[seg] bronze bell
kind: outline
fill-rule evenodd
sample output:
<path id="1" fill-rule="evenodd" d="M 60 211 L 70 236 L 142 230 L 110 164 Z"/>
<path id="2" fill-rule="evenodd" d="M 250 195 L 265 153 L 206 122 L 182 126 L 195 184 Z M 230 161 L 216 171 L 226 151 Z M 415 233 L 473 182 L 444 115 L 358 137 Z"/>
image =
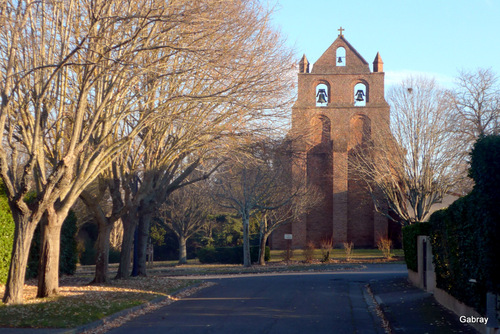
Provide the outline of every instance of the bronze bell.
<path id="1" fill-rule="evenodd" d="M 327 94 L 325 89 L 319 89 L 317 94 L 318 100 L 317 98 L 317 102 L 323 104 L 323 103 L 327 103 Z"/>
<path id="2" fill-rule="evenodd" d="M 356 101 L 364 101 L 364 98 L 363 98 L 365 95 L 363 91 L 364 90 L 358 90 L 355 95 L 356 95 Z"/>
<path id="3" fill-rule="evenodd" d="M 343 62 L 342 57 L 339 56 L 338 59 L 338 63 L 342 63 Z"/>

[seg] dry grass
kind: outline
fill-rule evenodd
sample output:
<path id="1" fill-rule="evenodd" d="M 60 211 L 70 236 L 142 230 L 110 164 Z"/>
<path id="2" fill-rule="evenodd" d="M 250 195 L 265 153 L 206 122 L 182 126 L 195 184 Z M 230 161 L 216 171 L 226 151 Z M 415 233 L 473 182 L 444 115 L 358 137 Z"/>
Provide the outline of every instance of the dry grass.
<path id="1" fill-rule="evenodd" d="M 392 246 L 392 242 L 390 239 L 386 238 L 379 238 L 377 245 L 378 248 L 383 254 L 386 259 L 391 259 L 393 255 L 391 252 Z"/>

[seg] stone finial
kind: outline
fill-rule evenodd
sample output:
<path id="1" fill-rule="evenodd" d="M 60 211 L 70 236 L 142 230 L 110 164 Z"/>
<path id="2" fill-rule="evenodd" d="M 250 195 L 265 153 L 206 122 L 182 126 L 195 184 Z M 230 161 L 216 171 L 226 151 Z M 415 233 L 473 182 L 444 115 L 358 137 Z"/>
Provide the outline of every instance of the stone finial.
<path id="1" fill-rule="evenodd" d="M 377 54 L 373 63 L 373 72 L 383 72 L 383 62 L 381 57 L 378 51 Z"/>
<path id="2" fill-rule="evenodd" d="M 309 73 L 309 63 L 305 55 L 305 53 L 299 63 L 299 73 Z"/>

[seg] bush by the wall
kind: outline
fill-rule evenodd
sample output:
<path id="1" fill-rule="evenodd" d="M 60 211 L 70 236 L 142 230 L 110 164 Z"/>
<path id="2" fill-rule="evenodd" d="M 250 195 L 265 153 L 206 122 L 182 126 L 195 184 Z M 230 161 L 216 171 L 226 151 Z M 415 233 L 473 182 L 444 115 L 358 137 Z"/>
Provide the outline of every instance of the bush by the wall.
<path id="1" fill-rule="evenodd" d="M 431 239 L 436 276 L 436 286 L 446 291 L 462 302 L 474 308 L 482 313 L 485 309 L 486 288 L 485 281 L 485 268 L 480 267 L 481 257 L 484 251 L 480 246 L 480 233 L 478 228 L 479 222 L 474 207 L 480 207 L 478 199 L 473 193 L 457 200 L 447 209 L 435 213 L 430 217 L 431 231 Z M 476 283 L 470 282 L 474 279 Z"/>
<path id="2" fill-rule="evenodd" d="M 236 247 L 222 247 L 214 248 L 212 247 L 202 248 L 198 250 L 197 255 L 198 258 L 201 263 L 210 263 L 233 264 L 243 264 L 243 246 L 238 246 Z M 257 246 L 251 246 L 250 249 L 251 262 L 258 262 L 259 247 Z M 270 258 L 270 251 L 269 247 L 266 247 L 265 255 L 265 259 L 267 262 Z"/>
<path id="3" fill-rule="evenodd" d="M 479 313 L 484 313 L 486 292 L 500 293 L 500 234 L 500 212 L 498 208 L 500 201 L 500 136 L 489 136 L 479 139 L 475 145 L 471 155 L 472 159 L 470 174 L 474 179 L 475 187 L 470 194 L 456 201 L 445 210 L 439 211 L 433 214 L 430 219 L 431 229 L 431 241 L 433 250 L 436 275 L 436 285 L 464 303 L 475 308 Z"/>
<path id="4" fill-rule="evenodd" d="M 4 190 L 4 185 L 0 180 L 0 283 L 6 283 L 10 262 L 13 243 L 14 235 L 14 230 L 15 226 L 10 209 L 8 205 L 7 199 Z"/>
<path id="5" fill-rule="evenodd" d="M 417 248 L 417 239 L 419 235 L 430 235 L 430 224 L 425 222 L 421 223 L 416 223 L 403 227 L 402 231 L 403 239 L 403 246 L 405 259 L 407 266 L 407 268 L 414 271 L 418 271 L 418 262 L 417 255 L 418 257 Z"/>
<path id="6" fill-rule="evenodd" d="M 499 208 L 500 202 L 500 135 L 491 135 L 480 138 L 474 146 L 471 155 L 471 161 L 470 176 L 475 180 L 474 195 L 478 197 L 479 206 L 472 206 L 475 210 L 475 219 L 477 230 L 479 234 L 478 241 L 479 247 L 481 251 L 477 265 L 482 268 L 485 279 L 486 288 L 490 291 L 500 295 L 500 212 Z"/>

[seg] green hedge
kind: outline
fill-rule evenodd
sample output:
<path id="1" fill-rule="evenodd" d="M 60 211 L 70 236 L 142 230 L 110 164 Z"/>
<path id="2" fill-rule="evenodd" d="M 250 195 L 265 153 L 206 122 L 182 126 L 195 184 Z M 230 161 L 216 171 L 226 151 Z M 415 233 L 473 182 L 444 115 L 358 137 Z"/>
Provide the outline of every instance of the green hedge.
<path id="1" fill-rule="evenodd" d="M 8 273 L 10 262 L 14 237 L 14 232 L 15 226 L 4 190 L 4 185 L 0 180 L 0 283 L 5 284 L 7 280 Z"/>
<path id="2" fill-rule="evenodd" d="M 486 292 L 500 293 L 500 212 L 498 208 L 500 201 L 500 136 L 488 136 L 480 139 L 475 145 L 471 155 L 471 167 L 470 174 L 476 183 L 472 192 L 456 201 L 445 210 L 438 211 L 430 217 L 431 230 L 431 237 L 436 275 L 436 285 L 464 303 L 475 308 L 479 313 L 484 313 Z"/>
<path id="3" fill-rule="evenodd" d="M 201 263 L 210 263 L 233 264 L 243 264 L 243 246 L 238 246 L 236 247 L 222 247 L 214 248 L 212 247 L 202 248 L 198 250 L 197 255 L 198 258 Z M 252 246 L 250 248 L 251 262 L 258 262 L 259 247 L 257 246 Z M 266 247 L 265 254 L 265 260 L 269 262 L 270 256 L 270 251 L 269 247 Z"/>
<path id="4" fill-rule="evenodd" d="M 407 268 L 414 271 L 418 271 L 418 262 L 417 255 L 418 257 L 417 246 L 417 237 L 420 235 L 430 235 L 430 224 L 422 222 L 423 223 L 417 223 L 403 227 L 402 231 L 403 239 L 403 246 L 405 259 L 407 266 Z"/>
<path id="5" fill-rule="evenodd" d="M 485 306 L 486 289 L 484 268 L 480 267 L 482 252 L 479 241 L 481 237 L 477 226 L 478 222 L 475 216 L 475 211 L 470 209 L 479 204 L 476 196 L 469 195 L 454 202 L 448 209 L 439 211 L 433 214 L 430 219 L 431 227 L 431 238 L 436 276 L 436 285 L 464 303 L 473 307 L 480 312 L 484 312 Z M 470 283 L 471 279 L 475 280 L 479 283 Z"/>
<path id="6" fill-rule="evenodd" d="M 78 260 L 77 245 L 75 237 L 77 230 L 76 224 L 77 220 L 76 214 L 71 210 L 63 223 L 61 230 L 60 248 L 59 269 L 60 274 L 73 275 L 76 270 L 76 265 Z M 40 234 L 40 224 L 36 229 L 33 237 L 28 260 L 28 267 L 26 273 L 26 278 L 32 278 L 37 276 L 38 268 L 41 235 Z"/>
<path id="7" fill-rule="evenodd" d="M 0 180 L 0 283 L 6 284 L 9 269 L 13 243 L 15 226 L 7 200 L 3 183 Z M 63 224 L 61 232 L 60 265 L 60 273 L 67 274 L 73 274 L 76 270 L 77 256 L 76 241 L 75 237 L 76 231 L 76 223 L 77 219 L 74 212 L 71 210 Z M 28 267 L 26 273 L 27 278 L 36 277 L 38 268 L 40 235 L 39 227 L 37 226 L 30 250 L 28 262 Z M 26 200 L 30 200 L 29 196 L 34 196 L 34 193 L 30 193 Z"/>

